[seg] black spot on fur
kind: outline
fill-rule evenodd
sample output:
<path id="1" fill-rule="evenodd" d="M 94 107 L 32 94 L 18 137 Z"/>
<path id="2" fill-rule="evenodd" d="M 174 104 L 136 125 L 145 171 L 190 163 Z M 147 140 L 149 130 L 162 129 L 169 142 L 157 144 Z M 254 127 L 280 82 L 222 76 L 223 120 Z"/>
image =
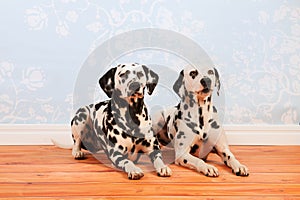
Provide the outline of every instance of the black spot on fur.
<path id="1" fill-rule="evenodd" d="M 111 157 L 113 155 L 114 151 L 112 148 L 109 152 L 109 156 Z"/>
<path id="2" fill-rule="evenodd" d="M 211 125 L 212 128 L 217 129 L 220 127 L 215 120 Z"/>
<path id="3" fill-rule="evenodd" d="M 83 119 L 79 121 L 86 120 L 87 119 L 87 115 L 84 113 L 80 113 L 79 116 L 80 119 Z"/>
<path id="4" fill-rule="evenodd" d="M 140 138 L 135 142 L 137 145 L 143 142 L 144 140 L 144 138 Z"/>
<path id="5" fill-rule="evenodd" d="M 78 114 L 82 112 L 85 112 L 85 109 L 83 108 L 79 108 L 81 109 L 77 109 L 79 110 L 75 113 Z"/>
<path id="6" fill-rule="evenodd" d="M 134 153 L 135 149 L 135 145 L 133 145 L 131 149 L 131 153 Z"/>
<path id="7" fill-rule="evenodd" d="M 190 151 L 190 155 L 191 154 L 197 153 L 196 152 L 199 147 L 197 144 L 195 144 L 191 147 Z"/>
<path id="8" fill-rule="evenodd" d="M 113 129 L 115 130 L 113 131 L 115 135 L 119 135 L 120 134 L 118 130 L 117 129 Z"/>
<path id="9" fill-rule="evenodd" d="M 109 123 L 107 123 L 107 129 L 111 131 L 113 130 L 113 126 Z"/>
<path id="10" fill-rule="evenodd" d="M 168 116 L 166 120 L 167 125 L 170 119 L 170 116 Z"/>
<path id="11" fill-rule="evenodd" d="M 191 118 L 191 114 L 192 113 L 188 112 L 188 117 Z"/>
<path id="12" fill-rule="evenodd" d="M 127 137 L 127 135 L 123 130 L 122 134 L 121 134 L 124 139 L 128 138 Z"/>
<path id="13" fill-rule="evenodd" d="M 203 116 L 200 116 L 199 120 L 200 126 L 201 130 L 204 125 L 204 120 Z"/>
<path id="14" fill-rule="evenodd" d="M 193 78 L 191 79 L 196 79 L 194 78 L 198 75 L 198 71 L 196 70 L 192 71 L 188 74 Z"/>
<path id="15" fill-rule="evenodd" d="M 106 102 L 101 102 L 95 105 L 95 110 L 98 111 L 101 106 L 105 106 L 106 104 Z"/>
<path id="16" fill-rule="evenodd" d="M 210 95 L 207 99 L 208 102 L 211 102 L 211 97 Z"/>
<path id="17" fill-rule="evenodd" d="M 172 134 L 169 135 L 171 140 L 173 140 L 173 138 L 174 138 Z"/>
<path id="18" fill-rule="evenodd" d="M 188 105 L 186 104 L 184 104 L 184 109 L 187 110 L 188 109 Z"/>
<path id="19" fill-rule="evenodd" d="M 190 118 L 184 118 L 185 120 L 189 122 L 190 120 Z"/>
<path id="20" fill-rule="evenodd" d="M 186 165 L 187 161 L 185 158 L 183 161 Z"/>
<path id="21" fill-rule="evenodd" d="M 151 143 L 147 142 L 149 141 L 144 140 L 142 143 L 142 145 L 146 147 L 150 147 Z"/>
<path id="22" fill-rule="evenodd" d="M 180 111 L 178 111 L 178 119 L 182 119 L 182 112 Z"/>
<path id="23" fill-rule="evenodd" d="M 193 107 L 194 103 L 193 95 L 195 95 L 193 93 L 189 93 L 188 95 L 190 100 L 189 103 L 190 107 Z"/>
<path id="24" fill-rule="evenodd" d="M 200 116 L 202 116 L 202 107 L 199 107 L 198 111 Z"/>
<path id="25" fill-rule="evenodd" d="M 207 135 L 207 133 L 203 133 L 203 138 L 206 139 Z"/>
<path id="26" fill-rule="evenodd" d="M 174 128 L 176 132 L 178 132 L 178 128 L 177 123 L 174 123 Z M 171 133 L 171 135 L 172 135 L 172 134 Z"/>
<path id="27" fill-rule="evenodd" d="M 213 106 L 213 112 L 216 113 L 217 113 L 217 110 L 215 106 Z"/>
<path id="28" fill-rule="evenodd" d="M 143 154 L 145 152 L 143 150 L 139 150 L 138 152 L 139 154 Z"/>
<path id="29" fill-rule="evenodd" d="M 116 144 L 117 142 L 117 140 L 115 136 L 113 136 L 109 135 L 109 140 L 111 143 Z"/>
<path id="30" fill-rule="evenodd" d="M 177 139 L 180 139 L 183 135 L 184 137 L 184 132 L 183 131 L 179 131 L 179 133 L 177 135 Z"/>

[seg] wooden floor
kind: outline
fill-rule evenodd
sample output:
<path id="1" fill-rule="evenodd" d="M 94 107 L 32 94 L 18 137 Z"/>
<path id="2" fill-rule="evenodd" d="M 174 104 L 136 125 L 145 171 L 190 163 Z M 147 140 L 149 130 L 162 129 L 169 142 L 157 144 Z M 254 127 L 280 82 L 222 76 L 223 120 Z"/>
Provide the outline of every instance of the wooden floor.
<path id="1" fill-rule="evenodd" d="M 219 178 L 210 178 L 191 170 L 171 164 L 170 166 L 173 171 L 172 177 L 168 178 L 157 177 L 147 159 L 143 158 L 140 166 L 145 172 L 145 176 L 140 180 L 128 180 L 125 173 L 117 171 L 108 165 L 101 164 L 90 154 L 86 160 L 77 161 L 70 156 L 70 150 L 60 149 L 53 146 L 0 146 L 0 198 L 27 199 L 105 199 L 191 199 L 260 199 L 264 198 L 271 199 L 300 199 L 300 146 L 233 146 L 232 150 L 240 161 L 250 168 L 250 177 L 238 177 L 232 174 L 230 170 L 221 163 L 219 158 L 214 155 L 209 157 L 209 162 L 219 169 L 220 174 Z M 173 158 L 172 153 L 166 152 L 165 156 L 169 163 Z M 106 163 L 107 159 L 102 155 L 98 156 Z"/>

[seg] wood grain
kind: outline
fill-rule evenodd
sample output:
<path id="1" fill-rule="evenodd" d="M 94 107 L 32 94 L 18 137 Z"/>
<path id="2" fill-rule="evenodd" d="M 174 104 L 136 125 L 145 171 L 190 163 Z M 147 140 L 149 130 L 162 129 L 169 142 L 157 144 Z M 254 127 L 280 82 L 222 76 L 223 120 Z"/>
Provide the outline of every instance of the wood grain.
<path id="1" fill-rule="evenodd" d="M 158 177 L 147 157 L 143 157 L 139 165 L 145 172 L 145 176 L 140 180 L 136 181 L 128 180 L 126 174 L 111 167 L 110 163 L 103 153 L 97 154 L 102 163 L 89 153 L 86 160 L 74 160 L 71 156 L 71 151 L 51 146 L 0 146 L 0 198 L 27 199 L 131 199 L 135 198 L 142 199 L 237 199 L 300 199 L 300 146 L 233 146 L 231 149 L 239 160 L 249 167 L 250 177 L 237 177 L 222 163 L 219 157 L 213 154 L 208 157 L 208 162 L 219 169 L 220 174 L 219 178 L 210 178 L 191 170 L 173 164 L 169 165 L 173 171 L 172 177 L 166 178 Z M 164 158 L 170 163 L 174 160 L 174 152 L 164 150 Z"/>

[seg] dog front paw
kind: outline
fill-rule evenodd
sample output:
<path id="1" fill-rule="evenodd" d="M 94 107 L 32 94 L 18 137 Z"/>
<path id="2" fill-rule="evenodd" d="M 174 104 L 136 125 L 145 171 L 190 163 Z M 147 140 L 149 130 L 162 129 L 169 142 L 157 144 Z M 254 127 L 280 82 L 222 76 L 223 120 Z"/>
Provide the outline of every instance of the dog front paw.
<path id="1" fill-rule="evenodd" d="M 205 165 L 201 171 L 204 175 L 205 173 L 205 176 L 212 177 L 218 177 L 219 175 L 218 169 L 215 167 L 211 165 L 205 164 Z"/>
<path id="2" fill-rule="evenodd" d="M 84 152 L 80 151 L 78 151 L 73 154 L 73 155 L 76 160 L 80 160 L 85 159 L 85 155 Z"/>
<path id="3" fill-rule="evenodd" d="M 165 177 L 169 177 L 173 174 L 172 173 L 171 169 L 167 166 L 160 168 L 156 170 L 158 176 Z"/>
<path id="4" fill-rule="evenodd" d="M 133 171 L 128 172 L 128 179 L 133 180 L 137 180 L 141 179 L 144 175 L 143 171 L 139 168 L 137 166 L 136 169 L 132 170 Z"/>
<path id="5" fill-rule="evenodd" d="M 232 172 L 236 175 L 239 176 L 249 176 L 249 171 L 247 167 L 243 165 L 241 165 L 235 168 L 232 168 Z"/>

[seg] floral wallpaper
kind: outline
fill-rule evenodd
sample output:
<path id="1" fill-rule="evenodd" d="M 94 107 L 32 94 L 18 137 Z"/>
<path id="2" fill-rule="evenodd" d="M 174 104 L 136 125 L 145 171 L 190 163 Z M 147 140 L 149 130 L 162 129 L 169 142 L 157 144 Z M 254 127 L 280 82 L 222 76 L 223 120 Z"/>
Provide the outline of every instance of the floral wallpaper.
<path id="1" fill-rule="evenodd" d="M 155 28 L 173 30 L 190 38 L 196 42 L 204 49 L 220 72 L 223 94 L 224 124 L 299 124 L 300 118 L 300 1 L 296 0 L 250 0 L 246 1 L 224 0 L 201 1 L 193 0 L 143 0 L 139 1 L 127 0 L 98 1 L 92 0 L 44 0 L 38 1 L 32 0 L 26 1 L 9 0 L 0 2 L 0 33 L 0 123 L 5 124 L 10 123 L 17 124 L 30 123 L 69 124 L 73 111 L 73 93 L 75 82 L 82 65 L 93 50 L 101 44 L 117 34 L 132 30 L 146 28 Z M 184 61 L 165 52 L 159 53 L 149 50 L 143 50 L 123 56 L 119 61 L 172 65 L 179 72 Z M 105 95 L 100 94 L 95 100 L 105 99 Z M 95 80 L 95 89 L 97 86 L 97 80 Z M 166 74 L 160 74 L 161 78 Z"/>

